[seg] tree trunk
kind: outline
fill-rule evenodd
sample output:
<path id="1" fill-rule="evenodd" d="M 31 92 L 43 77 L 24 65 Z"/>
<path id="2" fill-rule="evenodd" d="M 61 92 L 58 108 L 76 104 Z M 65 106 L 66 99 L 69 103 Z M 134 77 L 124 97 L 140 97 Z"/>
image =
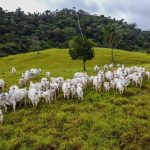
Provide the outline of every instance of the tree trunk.
<path id="1" fill-rule="evenodd" d="M 111 51 L 112 59 L 112 63 L 114 63 L 114 49 L 112 47 Z"/>
<path id="2" fill-rule="evenodd" d="M 86 62 L 83 58 L 83 70 L 86 71 L 86 67 L 85 64 Z"/>
<path id="3" fill-rule="evenodd" d="M 39 47 L 37 52 L 38 56 L 40 54 L 39 49 Z"/>

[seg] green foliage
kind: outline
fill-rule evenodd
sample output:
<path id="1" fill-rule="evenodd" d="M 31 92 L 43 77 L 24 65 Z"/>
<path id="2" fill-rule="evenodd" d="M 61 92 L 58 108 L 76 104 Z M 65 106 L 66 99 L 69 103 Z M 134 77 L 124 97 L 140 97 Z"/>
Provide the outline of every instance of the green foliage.
<path id="1" fill-rule="evenodd" d="M 112 62 L 113 64 L 115 60 L 114 59 L 114 53 L 113 49 L 115 48 L 116 50 L 116 48 L 120 43 L 122 39 L 123 33 L 122 29 L 121 29 L 122 27 L 117 23 L 111 23 L 107 24 L 104 28 L 103 33 L 104 31 L 104 41 L 108 47 L 112 48 L 111 54 L 112 56 Z"/>
<path id="2" fill-rule="evenodd" d="M 39 49 L 40 50 L 47 48 L 53 47 L 66 48 L 68 47 L 68 41 L 80 33 L 78 25 L 78 20 L 77 13 L 80 19 L 80 25 L 82 29 L 83 34 L 88 38 L 93 40 L 98 46 L 105 47 L 104 38 L 103 28 L 109 24 L 119 24 L 123 29 L 125 34 L 123 36 L 117 47 L 121 49 L 132 50 L 147 49 L 150 40 L 149 39 L 150 31 L 142 31 L 137 28 L 135 24 L 128 24 L 122 20 L 118 20 L 112 19 L 103 15 L 93 15 L 86 12 L 82 10 L 75 11 L 74 9 L 65 9 L 58 11 L 59 10 L 53 11 L 47 10 L 42 13 L 36 12 L 32 14 L 30 13 L 26 14 L 19 8 L 13 12 L 9 12 L 4 10 L 0 7 L 0 43 L 4 46 L 10 43 L 17 43 L 17 47 L 12 46 L 13 50 L 9 51 L 3 51 L 3 55 L 2 53 L 1 56 L 5 55 L 21 53 L 37 50 L 36 45 L 33 45 L 32 39 L 34 36 L 38 37 L 39 42 L 41 43 Z"/>
<path id="3" fill-rule="evenodd" d="M 86 70 L 85 67 L 85 62 L 88 60 L 90 60 L 94 58 L 94 49 L 93 47 L 94 45 L 92 41 L 86 38 L 82 38 L 81 36 L 75 36 L 69 43 L 69 53 L 73 60 L 74 59 L 81 59 L 83 62 L 84 71 Z"/>

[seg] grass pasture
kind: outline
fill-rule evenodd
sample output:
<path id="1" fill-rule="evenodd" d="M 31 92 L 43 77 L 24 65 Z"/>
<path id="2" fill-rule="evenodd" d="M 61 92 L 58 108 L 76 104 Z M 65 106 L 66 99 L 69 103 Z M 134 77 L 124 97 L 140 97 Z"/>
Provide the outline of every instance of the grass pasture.
<path id="1" fill-rule="evenodd" d="M 0 127 L 0 150 L 7 150 L 11 149 L 18 150 L 29 150 L 31 149 L 44 150 L 118 150 L 122 149 L 129 150 L 150 150 L 150 81 L 145 80 L 141 90 L 132 85 L 127 89 L 123 95 L 120 95 L 117 91 L 112 91 L 109 93 L 92 91 L 92 87 L 90 87 L 84 91 L 84 100 L 81 102 L 73 99 L 67 100 L 62 99 L 62 94 L 58 95 L 58 100 L 51 104 L 46 106 L 42 101 L 37 108 L 33 108 L 31 104 L 28 104 L 26 108 L 22 105 L 21 108 L 17 108 L 16 113 L 12 112 L 12 108 L 10 106 L 7 113 L 4 113 L 4 123 Z M 62 76 L 65 78 L 72 78 L 74 73 L 78 71 L 82 71 L 82 61 L 78 60 L 71 60 L 67 49 L 51 49 L 42 51 L 38 56 L 36 52 L 9 56 L 4 58 L 0 58 L 0 78 L 4 80 L 7 84 L 6 91 L 10 85 L 17 84 L 21 73 L 30 68 L 42 68 L 42 72 L 36 81 L 38 81 L 44 76 L 46 71 L 50 71 L 52 76 Z M 122 63 L 128 66 L 135 65 L 144 66 L 150 71 L 150 55 L 143 53 L 133 52 L 129 52 L 121 50 L 115 50 L 115 59 L 117 63 Z M 101 69 L 104 64 L 110 63 L 111 57 L 110 49 L 99 48 L 95 48 L 95 59 L 86 62 L 87 72 L 90 75 L 94 75 L 93 68 L 95 64 L 99 65 Z M 17 69 L 17 73 L 15 76 L 10 73 L 12 65 Z"/>

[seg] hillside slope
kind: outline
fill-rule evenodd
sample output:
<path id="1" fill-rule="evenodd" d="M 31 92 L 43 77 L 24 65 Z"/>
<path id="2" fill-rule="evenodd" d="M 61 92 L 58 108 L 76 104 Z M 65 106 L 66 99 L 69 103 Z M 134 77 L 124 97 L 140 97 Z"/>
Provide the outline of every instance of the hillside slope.
<path id="1" fill-rule="evenodd" d="M 37 108 L 33 108 L 32 104 L 28 104 L 26 109 L 24 106 L 18 107 L 16 113 L 12 113 L 12 109 L 10 106 L 8 113 L 4 115 L 4 124 L 0 126 L 0 149 L 53 149 L 64 149 L 68 150 L 77 149 L 121 149 L 149 149 L 150 145 L 150 81 L 145 80 L 141 90 L 132 85 L 125 92 L 121 97 L 118 92 L 112 91 L 109 93 L 101 92 L 99 93 L 92 90 L 92 86 L 84 91 L 84 100 L 81 102 L 72 99 L 67 101 L 62 98 L 62 94 L 59 95 L 58 100 L 48 106 L 44 103 L 41 102 Z M 78 60 L 71 60 L 67 49 L 51 49 L 42 51 L 38 56 L 37 53 L 29 53 L 16 55 L 3 58 L 0 59 L 0 77 L 6 81 L 7 84 L 6 91 L 11 84 L 18 84 L 18 80 L 22 72 L 33 67 L 42 68 L 42 72 L 40 76 L 36 81 L 38 81 L 44 76 L 46 71 L 50 71 L 52 76 L 62 76 L 66 78 L 72 78 L 74 73 L 78 71 L 82 71 L 82 62 Z M 150 55 L 145 54 L 143 53 L 129 52 L 121 50 L 115 50 L 115 55 L 117 63 L 122 63 L 126 65 L 141 65 L 146 67 L 150 71 Z M 91 61 L 87 61 L 87 73 L 94 76 L 93 67 L 95 64 L 99 65 L 102 70 L 102 66 L 111 62 L 110 49 L 95 48 L 95 58 Z M 11 68 L 13 65 L 17 70 L 17 75 L 11 75 Z"/>

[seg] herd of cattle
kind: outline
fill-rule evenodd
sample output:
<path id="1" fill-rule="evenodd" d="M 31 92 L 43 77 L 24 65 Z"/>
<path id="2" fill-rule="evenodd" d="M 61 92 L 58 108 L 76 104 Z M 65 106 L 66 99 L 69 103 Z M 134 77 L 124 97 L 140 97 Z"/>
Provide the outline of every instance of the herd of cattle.
<path id="1" fill-rule="evenodd" d="M 21 74 L 21 78 L 19 80 L 19 88 L 17 85 L 13 85 L 10 87 L 8 92 L 4 92 L 5 88 L 5 83 L 1 78 L 0 81 L 0 86 L 1 90 L 0 99 L 0 106 L 4 108 L 6 113 L 7 111 L 7 105 L 12 105 L 13 109 L 14 113 L 16 109 L 16 103 L 25 101 L 25 107 L 26 105 L 27 98 L 33 105 L 33 106 L 37 106 L 39 102 L 39 101 L 43 100 L 47 103 L 49 103 L 57 99 L 58 94 L 62 91 L 64 96 L 64 99 L 75 98 L 80 99 L 78 100 L 83 100 L 83 92 L 87 87 L 92 85 L 93 86 L 93 90 L 100 91 L 104 88 L 104 91 L 109 92 L 111 88 L 112 89 L 116 89 L 121 94 L 123 93 L 125 89 L 130 85 L 128 84 L 135 84 L 137 88 L 138 87 L 141 88 L 144 79 L 150 79 L 150 72 L 146 71 L 146 67 L 139 67 L 135 66 L 129 67 L 125 67 L 122 63 L 122 65 L 118 64 L 116 68 L 112 64 L 106 65 L 105 63 L 103 70 L 99 70 L 101 69 L 97 66 L 94 66 L 94 72 L 97 74 L 94 76 L 88 76 L 86 72 L 77 72 L 75 73 L 73 78 L 71 79 L 66 79 L 66 80 L 62 77 L 51 77 L 51 73 L 50 72 L 46 72 L 45 77 L 41 78 L 40 82 L 33 83 L 32 80 L 33 78 L 37 78 L 40 74 L 42 70 L 40 68 L 38 69 L 33 68 L 29 70 L 28 70 Z M 0 111 L 0 123 L 2 123 L 3 118 L 3 114 L 1 110 Z M 16 70 L 13 66 L 11 71 L 14 75 L 16 74 Z M 29 83 L 29 88 L 27 89 L 26 87 Z M 143 77 L 147 75 L 147 78 Z"/>

